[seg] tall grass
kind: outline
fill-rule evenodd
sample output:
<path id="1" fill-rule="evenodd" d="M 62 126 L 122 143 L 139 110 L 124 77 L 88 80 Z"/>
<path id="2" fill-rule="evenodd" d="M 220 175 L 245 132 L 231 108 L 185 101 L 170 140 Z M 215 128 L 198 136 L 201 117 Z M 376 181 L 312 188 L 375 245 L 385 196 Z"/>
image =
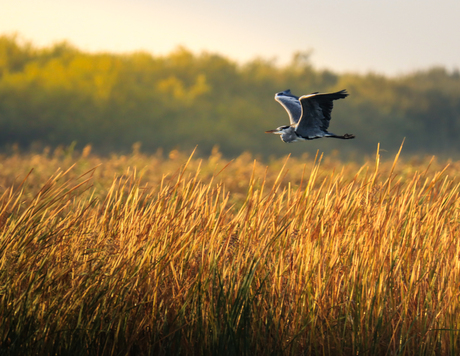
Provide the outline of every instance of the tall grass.
<path id="1" fill-rule="evenodd" d="M 257 163 L 226 162 L 219 156 L 200 163 L 193 159 L 181 159 L 182 167 L 152 180 L 146 170 L 118 174 L 115 169 L 104 169 L 113 179 L 103 187 L 97 173 L 102 167 L 75 175 L 79 167 L 57 172 L 40 184 L 33 176 L 12 179 L 0 200 L 0 338 L 2 354 L 145 355 L 456 355 L 459 349 L 460 298 L 459 188 L 457 179 L 446 174 L 453 169 L 438 165 L 430 170 L 427 163 L 418 171 L 406 163 L 388 162 L 381 164 L 378 154 L 374 162 L 362 166 L 325 163 L 325 170 L 318 159 L 293 171 L 299 172 L 294 181 L 289 178 L 289 162 L 273 162 L 264 174 Z M 238 169 L 247 173 L 238 177 Z"/>

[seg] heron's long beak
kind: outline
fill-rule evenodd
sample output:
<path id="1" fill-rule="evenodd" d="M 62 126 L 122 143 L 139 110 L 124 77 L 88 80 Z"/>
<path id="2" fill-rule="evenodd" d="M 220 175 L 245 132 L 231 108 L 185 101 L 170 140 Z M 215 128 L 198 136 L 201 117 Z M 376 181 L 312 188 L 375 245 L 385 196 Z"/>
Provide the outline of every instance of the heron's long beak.
<path id="1" fill-rule="evenodd" d="M 271 130 L 265 131 L 265 133 L 276 133 L 280 132 L 276 129 Z"/>

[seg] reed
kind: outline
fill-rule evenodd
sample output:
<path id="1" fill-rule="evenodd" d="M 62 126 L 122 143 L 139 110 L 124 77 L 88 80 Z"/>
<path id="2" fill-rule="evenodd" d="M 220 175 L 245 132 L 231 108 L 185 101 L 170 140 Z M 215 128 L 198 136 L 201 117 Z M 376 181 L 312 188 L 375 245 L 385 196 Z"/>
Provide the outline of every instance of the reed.
<path id="1" fill-rule="evenodd" d="M 398 163 L 399 153 L 392 162 L 380 162 L 380 157 L 362 167 L 317 157 L 305 165 L 294 159 L 272 161 L 267 168 L 244 155 L 229 163 L 216 152 L 208 159 L 149 157 L 157 162 L 156 168 L 143 168 L 149 156 L 112 157 L 101 163 L 107 166 L 93 169 L 100 157 L 80 157 L 74 167 L 47 175 L 43 172 L 51 160 L 72 165 L 70 158 L 36 157 L 36 172 L 18 178 L 4 175 L 0 203 L 0 353 L 7 355 L 32 354 L 113 355 L 117 354 L 154 355 L 455 355 L 459 349 L 460 300 L 459 187 L 455 165 Z M 119 172 L 120 160 L 140 168 Z M 7 160 L 31 160 L 30 156 L 3 157 L 2 165 Z"/>

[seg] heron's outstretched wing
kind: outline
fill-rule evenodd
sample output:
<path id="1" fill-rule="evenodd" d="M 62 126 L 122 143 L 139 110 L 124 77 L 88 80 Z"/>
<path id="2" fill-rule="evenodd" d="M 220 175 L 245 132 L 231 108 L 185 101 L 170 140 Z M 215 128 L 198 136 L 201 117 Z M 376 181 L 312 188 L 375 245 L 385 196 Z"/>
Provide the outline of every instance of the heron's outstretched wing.
<path id="1" fill-rule="evenodd" d="M 299 97 L 292 94 L 289 89 L 275 94 L 275 100 L 281 104 L 289 114 L 290 121 L 291 125 L 293 124 L 297 124 L 300 118 L 301 114 L 301 105 L 299 101 Z"/>
<path id="2" fill-rule="evenodd" d="M 299 122 L 296 128 L 296 132 L 303 137 L 316 136 L 321 136 L 328 129 L 331 118 L 331 113 L 333 106 L 333 100 L 341 99 L 347 97 L 348 95 L 345 90 L 333 93 L 315 93 L 303 96 L 299 98 L 302 110 Z"/>

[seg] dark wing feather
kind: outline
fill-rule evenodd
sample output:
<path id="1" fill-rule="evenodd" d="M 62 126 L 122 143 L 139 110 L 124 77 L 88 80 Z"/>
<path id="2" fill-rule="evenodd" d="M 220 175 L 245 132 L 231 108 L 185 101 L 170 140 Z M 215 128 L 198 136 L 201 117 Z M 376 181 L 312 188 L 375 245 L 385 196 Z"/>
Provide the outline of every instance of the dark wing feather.
<path id="1" fill-rule="evenodd" d="M 326 126 L 322 127 L 325 131 L 329 127 L 329 123 L 331 119 L 331 112 L 333 108 L 333 100 L 342 99 L 348 96 L 348 94 L 345 90 L 341 90 L 341 91 L 333 93 L 325 94 L 320 94 L 315 97 L 319 104 L 322 110 L 324 117 L 323 124 Z"/>
<path id="2" fill-rule="evenodd" d="M 345 90 L 333 93 L 315 93 L 303 96 L 299 99 L 302 109 L 301 118 L 297 126 L 296 131 L 299 135 L 306 137 L 319 135 L 327 131 L 331 118 L 331 112 L 333 108 L 333 100 L 341 99 L 347 97 L 348 95 Z"/>
<path id="3" fill-rule="evenodd" d="M 293 124 L 297 124 L 301 116 L 301 109 L 302 111 L 301 105 L 299 101 L 299 97 L 292 95 L 289 89 L 275 94 L 275 100 L 281 104 L 285 109 L 289 115 L 291 125 Z"/>

